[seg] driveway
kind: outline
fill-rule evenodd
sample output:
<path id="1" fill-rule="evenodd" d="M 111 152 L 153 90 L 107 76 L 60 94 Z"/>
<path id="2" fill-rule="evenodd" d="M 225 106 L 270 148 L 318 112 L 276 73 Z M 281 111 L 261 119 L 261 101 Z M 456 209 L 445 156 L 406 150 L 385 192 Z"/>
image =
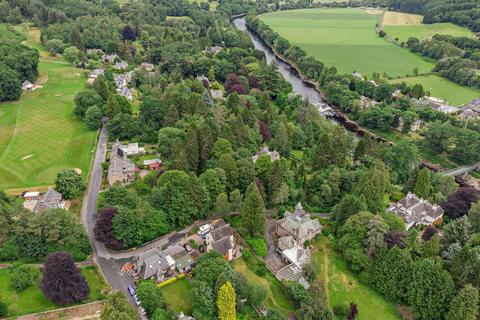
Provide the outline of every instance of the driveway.
<path id="1" fill-rule="evenodd" d="M 276 221 L 269 219 L 267 219 L 266 232 L 267 254 L 265 258 L 265 262 L 270 268 L 274 273 L 283 267 L 287 265 L 285 261 L 281 257 L 279 253 L 276 250 L 277 247 L 275 243 L 274 238 L 276 230 Z"/>

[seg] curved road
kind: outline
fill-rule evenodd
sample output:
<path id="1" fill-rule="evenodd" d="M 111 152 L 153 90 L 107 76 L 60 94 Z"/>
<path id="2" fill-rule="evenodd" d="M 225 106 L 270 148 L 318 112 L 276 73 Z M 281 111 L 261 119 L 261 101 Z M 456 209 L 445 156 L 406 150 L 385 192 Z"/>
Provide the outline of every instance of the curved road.
<path id="1" fill-rule="evenodd" d="M 101 165 L 105 160 L 107 148 L 107 127 L 105 121 L 98 137 L 98 142 L 91 169 L 89 183 L 87 191 L 85 195 L 81 212 L 81 220 L 87 231 L 93 250 L 94 259 L 111 288 L 125 293 L 132 280 L 127 277 L 122 277 L 119 271 L 123 263 L 114 259 L 105 248 L 103 244 L 96 241 L 94 237 L 94 228 L 97 210 L 97 202 L 101 187 L 103 170 Z M 126 295 L 131 303 L 134 304 L 134 302 L 129 295 Z"/>

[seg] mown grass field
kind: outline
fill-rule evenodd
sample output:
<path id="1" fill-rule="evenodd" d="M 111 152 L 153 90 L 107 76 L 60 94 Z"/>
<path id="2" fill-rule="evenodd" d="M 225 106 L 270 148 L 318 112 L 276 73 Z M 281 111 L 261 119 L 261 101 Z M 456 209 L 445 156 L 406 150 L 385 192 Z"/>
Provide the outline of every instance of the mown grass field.
<path id="1" fill-rule="evenodd" d="M 375 31 L 378 15 L 369 13 L 365 10 L 356 8 L 336 8 L 334 9 L 304 9 L 274 12 L 261 15 L 260 18 L 274 30 L 294 44 L 300 46 L 310 55 L 314 56 L 328 66 L 335 66 L 340 73 L 350 73 L 356 71 L 370 75 L 374 72 L 385 73 L 390 77 L 406 76 L 413 73 L 413 68 L 417 67 L 421 74 L 430 72 L 434 66 L 431 62 L 379 37 Z"/>
<path id="2" fill-rule="evenodd" d="M 423 16 L 399 12 L 386 11 L 384 15 L 381 24 L 382 24 L 382 28 L 390 39 L 398 38 L 398 42 L 407 41 L 409 37 L 416 37 L 420 39 L 428 39 L 437 34 L 449 35 L 463 37 L 469 37 L 474 38 L 475 34 L 468 29 L 449 23 L 422 24 Z"/>
<path id="3" fill-rule="evenodd" d="M 405 78 L 389 80 L 392 83 L 399 83 L 404 82 L 410 85 L 417 83 L 421 84 L 424 88 L 425 91 L 429 91 L 432 96 L 444 99 L 449 103 L 453 105 L 460 106 L 466 104 L 471 101 L 471 100 L 480 96 L 480 90 L 462 86 L 435 75 L 427 75 L 429 76 L 424 76 Z"/>
<path id="4" fill-rule="evenodd" d="M 161 289 L 164 295 L 166 303 L 171 306 L 176 313 L 184 312 L 186 314 L 191 314 L 192 309 L 191 294 L 191 286 L 189 282 L 185 279 L 181 279 Z"/>
<path id="5" fill-rule="evenodd" d="M 96 132 L 87 130 L 84 124 L 73 116 L 73 96 L 83 88 L 86 80 L 82 70 L 70 66 L 57 57 L 48 62 L 42 59 L 46 53 L 41 50 L 42 60 L 39 64 L 39 71 L 40 75 L 37 82 L 42 87 L 30 92 L 23 93 L 19 101 L 0 103 L 0 189 L 25 188 L 52 184 L 58 171 L 65 168 L 80 168 L 84 176 L 87 176 L 93 149 L 95 145 Z M 36 43 L 31 33 L 27 33 L 28 39 L 25 44 Z"/>
<path id="6" fill-rule="evenodd" d="M 0 300 L 6 303 L 8 310 L 8 316 L 16 316 L 33 313 L 56 309 L 60 307 L 55 305 L 45 297 L 38 286 L 38 285 L 31 286 L 21 293 L 17 293 L 11 286 L 11 281 L 9 271 L 8 269 L 0 269 Z M 81 271 L 89 286 L 90 292 L 86 302 L 90 302 L 105 298 L 102 292 L 106 288 L 106 285 L 102 278 L 97 274 L 93 267 L 84 267 Z"/>
<path id="7" fill-rule="evenodd" d="M 340 304 L 348 305 L 352 302 L 357 304 L 359 313 L 356 319 L 361 320 L 371 320 L 375 319 L 390 320 L 397 320 L 401 319 L 394 304 L 388 302 L 369 287 L 359 282 L 355 275 L 348 271 L 345 263 L 339 255 L 328 248 L 329 242 L 327 238 L 322 236 L 312 244 L 319 250 L 312 255 L 314 260 L 317 265 L 319 279 L 328 286 L 327 294 L 330 307 Z"/>

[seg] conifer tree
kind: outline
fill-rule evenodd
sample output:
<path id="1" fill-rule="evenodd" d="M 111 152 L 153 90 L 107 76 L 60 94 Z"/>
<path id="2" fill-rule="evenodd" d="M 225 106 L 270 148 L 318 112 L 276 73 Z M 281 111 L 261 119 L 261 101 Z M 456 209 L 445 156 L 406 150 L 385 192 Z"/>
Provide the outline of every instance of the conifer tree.
<path id="1" fill-rule="evenodd" d="M 245 197 L 240 213 L 243 228 L 247 234 L 252 237 L 263 237 L 265 225 L 264 203 L 261 197 L 257 187 L 253 182 L 247 189 Z"/>
<path id="2" fill-rule="evenodd" d="M 219 320 L 236 320 L 236 296 L 235 291 L 230 282 L 227 282 L 221 286 L 218 292 L 217 302 L 218 314 Z"/>

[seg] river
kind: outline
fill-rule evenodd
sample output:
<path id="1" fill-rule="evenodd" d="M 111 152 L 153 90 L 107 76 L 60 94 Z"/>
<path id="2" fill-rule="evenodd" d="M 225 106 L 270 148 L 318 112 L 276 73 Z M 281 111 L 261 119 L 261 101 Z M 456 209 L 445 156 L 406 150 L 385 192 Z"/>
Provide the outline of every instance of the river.
<path id="1" fill-rule="evenodd" d="M 278 67 L 278 70 L 282 75 L 293 87 L 293 92 L 305 98 L 308 98 L 309 102 L 317 107 L 321 112 L 328 106 L 317 91 L 313 88 L 304 83 L 302 79 L 298 75 L 297 71 L 283 61 L 277 58 L 268 46 L 255 34 L 247 28 L 245 18 L 243 17 L 232 19 L 232 22 L 236 28 L 247 33 L 250 37 L 255 48 L 265 53 L 267 63 L 275 62 Z"/>

